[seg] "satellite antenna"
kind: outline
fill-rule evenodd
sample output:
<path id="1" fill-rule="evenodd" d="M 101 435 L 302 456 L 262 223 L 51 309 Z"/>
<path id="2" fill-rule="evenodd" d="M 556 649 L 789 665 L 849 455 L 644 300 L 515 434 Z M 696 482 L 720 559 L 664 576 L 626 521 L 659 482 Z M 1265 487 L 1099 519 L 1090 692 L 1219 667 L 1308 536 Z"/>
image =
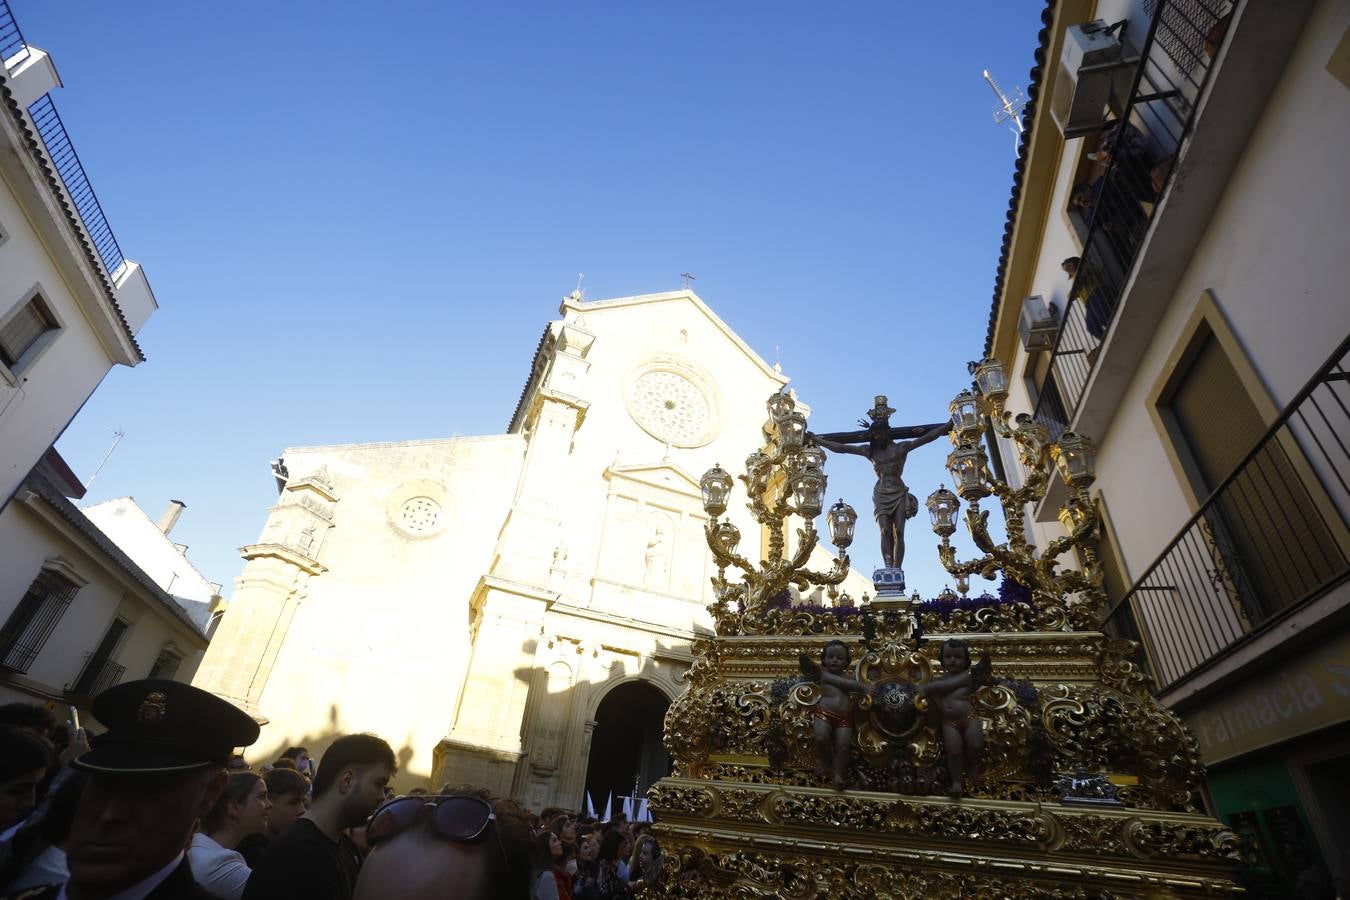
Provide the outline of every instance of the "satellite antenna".
<path id="1" fill-rule="evenodd" d="M 1014 152 L 1016 153 L 1024 128 L 1021 118 L 1022 111 L 1027 101 L 1026 97 L 1019 88 L 1014 88 L 1011 95 L 1004 92 L 987 68 L 981 71 L 984 79 L 994 93 L 997 99 L 993 113 L 993 120 L 996 125 L 1007 123 L 1014 137 Z"/>

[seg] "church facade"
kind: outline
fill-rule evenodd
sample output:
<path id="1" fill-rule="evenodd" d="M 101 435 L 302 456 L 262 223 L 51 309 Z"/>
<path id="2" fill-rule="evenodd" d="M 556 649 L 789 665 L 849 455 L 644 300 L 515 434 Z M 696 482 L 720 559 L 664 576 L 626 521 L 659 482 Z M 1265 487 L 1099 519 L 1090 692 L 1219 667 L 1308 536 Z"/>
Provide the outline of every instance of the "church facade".
<path id="1" fill-rule="evenodd" d="M 761 358 L 690 291 L 590 302 L 568 297 L 541 339 L 506 434 L 391 443 L 288 448 L 274 466 L 279 494 L 257 542 L 241 549 L 247 563 L 195 682 L 267 720 L 262 746 L 304 744 L 315 751 L 340 732 L 371 731 L 388 738 L 400 755 L 402 785 L 470 783 L 519 798 L 532 807 L 581 805 L 584 790 L 597 800 L 643 790 L 668 768 L 660 738 L 663 710 L 681 690 L 693 639 L 709 632 L 712 564 L 706 545 L 698 477 L 716 462 L 733 471 L 762 438 L 766 398 L 789 380 Z M 731 511 L 748 543 L 761 531 L 742 508 Z M 870 584 L 854 572 L 844 588 L 857 598 Z"/>

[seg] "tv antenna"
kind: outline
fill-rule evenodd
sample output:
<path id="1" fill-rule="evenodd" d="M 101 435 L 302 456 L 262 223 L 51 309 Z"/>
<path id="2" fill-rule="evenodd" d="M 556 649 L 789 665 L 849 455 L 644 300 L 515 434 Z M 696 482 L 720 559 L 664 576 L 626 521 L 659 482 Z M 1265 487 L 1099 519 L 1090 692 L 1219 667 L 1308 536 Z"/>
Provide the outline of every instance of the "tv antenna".
<path id="1" fill-rule="evenodd" d="M 687 271 L 679 274 L 683 281 L 683 287 L 687 290 L 692 288 L 691 282 L 696 281 L 696 276 Z"/>
<path id="2" fill-rule="evenodd" d="M 994 93 L 997 99 L 993 112 L 993 120 L 996 125 L 1007 123 L 1014 137 L 1014 152 L 1016 152 L 1024 129 L 1021 114 L 1027 100 L 1021 90 L 1015 87 L 1011 95 L 1007 94 L 999 85 L 987 68 L 981 71 L 984 79 Z"/>
<path id="3" fill-rule="evenodd" d="M 110 447 L 84 486 L 86 490 L 90 487 L 116 448 L 125 435 L 125 431 L 119 427 L 114 433 L 114 439 Z"/>

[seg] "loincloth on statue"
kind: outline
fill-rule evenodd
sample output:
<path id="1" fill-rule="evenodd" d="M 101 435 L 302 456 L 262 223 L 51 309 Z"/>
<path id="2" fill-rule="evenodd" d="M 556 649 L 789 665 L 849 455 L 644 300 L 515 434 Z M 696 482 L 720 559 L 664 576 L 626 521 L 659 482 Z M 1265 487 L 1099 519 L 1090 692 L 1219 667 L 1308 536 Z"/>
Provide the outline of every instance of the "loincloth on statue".
<path id="1" fill-rule="evenodd" d="M 845 714 L 840 714 L 817 706 L 812 709 L 813 717 L 821 719 L 834 728 L 845 727 L 854 728 L 854 717 L 852 711 Z"/>
<path id="2" fill-rule="evenodd" d="M 914 518 L 918 511 L 918 498 L 908 491 L 907 487 L 902 480 L 897 487 L 883 487 L 879 481 L 875 486 L 873 491 L 874 509 L 874 516 L 878 521 L 885 522 L 892 521 L 898 511 L 903 509 L 904 519 Z"/>

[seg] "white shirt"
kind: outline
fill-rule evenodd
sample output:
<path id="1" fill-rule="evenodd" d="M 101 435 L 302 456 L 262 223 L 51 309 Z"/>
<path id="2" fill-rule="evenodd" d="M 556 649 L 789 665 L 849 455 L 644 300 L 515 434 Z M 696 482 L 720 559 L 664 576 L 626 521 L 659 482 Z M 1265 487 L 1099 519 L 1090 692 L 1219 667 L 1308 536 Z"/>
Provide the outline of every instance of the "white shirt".
<path id="1" fill-rule="evenodd" d="M 181 853 L 176 856 L 162 869 L 137 884 L 132 886 L 125 890 L 107 898 L 107 900 L 142 900 L 168 878 L 182 861 L 184 855 Z M 62 888 L 56 900 L 69 900 L 67 882 Z"/>
<path id="2" fill-rule="evenodd" d="M 19 890 L 62 883 L 70 879 L 67 864 L 67 856 L 64 850 L 54 845 L 48 845 L 22 870 L 20 875 L 6 886 L 6 891 L 15 892 Z"/>
<path id="3" fill-rule="evenodd" d="M 227 849 L 206 834 L 198 831 L 193 837 L 187 854 L 190 867 L 195 881 L 203 889 L 222 900 L 240 900 L 251 873 L 241 854 L 234 850 Z"/>

